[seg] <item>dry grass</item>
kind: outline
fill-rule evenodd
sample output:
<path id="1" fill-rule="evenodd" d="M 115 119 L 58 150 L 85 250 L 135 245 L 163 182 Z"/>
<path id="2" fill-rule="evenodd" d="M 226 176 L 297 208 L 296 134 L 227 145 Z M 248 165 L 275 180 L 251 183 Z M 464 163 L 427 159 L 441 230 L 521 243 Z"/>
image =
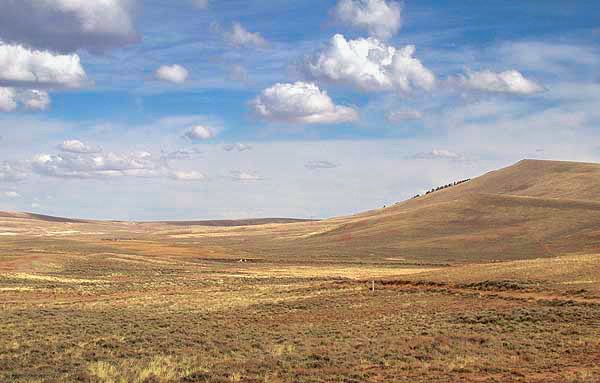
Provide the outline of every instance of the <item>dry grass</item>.
<path id="1" fill-rule="evenodd" d="M 598 166 L 583 164 L 527 162 L 427 196 L 386 209 L 324 221 L 237 227 L 182 226 L 165 223 L 84 222 L 1 213 L 0 232 L 18 234 L 1 236 L 0 245 L 0 382 L 415 382 L 600 382 L 600 259 L 598 255 L 600 213 L 597 208 Z"/>
<path id="2" fill-rule="evenodd" d="M 574 294 L 566 282 L 588 278 L 576 270 L 594 270 L 600 258 L 593 256 L 571 256 L 556 260 L 567 265 L 561 274 L 541 260 L 528 261 L 537 279 L 534 285 L 524 272 L 530 268 L 521 261 L 501 264 L 455 266 L 435 271 L 398 264 L 397 260 L 384 264 L 334 264 L 309 260 L 304 264 L 289 264 L 273 261 L 239 263 L 222 259 L 193 262 L 186 251 L 179 257 L 175 246 L 163 256 L 128 254 L 135 262 L 115 262 L 115 254 L 126 254 L 124 250 L 108 253 L 92 252 L 84 256 L 85 248 L 99 246 L 82 240 L 71 248 L 52 245 L 64 255 L 54 259 L 61 267 L 0 274 L 1 304 L 0 319 L 0 382 L 333 382 L 454 381 L 593 382 L 600 370 L 600 305 L 591 294 Z M 498 278 L 514 273 L 511 284 Z M 374 292 L 369 289 L 374 278 L 377 286 Z M 34 239 L 28 246 L 38 248 Z"/>

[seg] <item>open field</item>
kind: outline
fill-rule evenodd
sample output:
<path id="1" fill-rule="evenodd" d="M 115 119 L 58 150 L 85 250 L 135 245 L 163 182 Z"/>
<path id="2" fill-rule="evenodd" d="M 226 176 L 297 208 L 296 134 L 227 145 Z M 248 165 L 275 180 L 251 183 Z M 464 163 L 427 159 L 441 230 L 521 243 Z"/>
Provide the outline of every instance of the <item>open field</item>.
<path id="1" fill-rule="evenodd" d="M 460 185 L 390 207 L 354 216 L 307 222 L 232 222 L 222 225 L 80 221 L 7 213 L 0 215 L 0 382 L 522 382 L 600 382 L 600 165 L 528 161 Z"/>

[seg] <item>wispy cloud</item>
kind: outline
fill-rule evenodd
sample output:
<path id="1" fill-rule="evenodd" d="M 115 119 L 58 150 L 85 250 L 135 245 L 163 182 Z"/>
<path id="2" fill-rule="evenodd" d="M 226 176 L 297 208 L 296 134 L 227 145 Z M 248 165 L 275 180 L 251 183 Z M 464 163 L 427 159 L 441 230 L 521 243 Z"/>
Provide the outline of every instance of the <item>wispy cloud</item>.
<path id="1" fill-rule="evenodd" d="M 338 167 L 338 165 L 329 161 L 323 160 L 312 160 L 314 161 L 309 161 L 305 163 L 305 167 L 308 169 L 312 170 L 321 169 L 332 169 Z"/>
<path id="2" fill-rule="evenodd" d="M 260 33 L 256 32 L 251 32 L 247 30 L 238 22 L 234 22 L 230 30 L 223 33 L 228 42 L 236 46 L 257 47 L 262 48 L 268 46 L 268 42 Z"/>
<path id="3" fill-rule="evenodd" d="M 235 170 L 237 171 L 231 171 L 230 176 L 231 179 L 235 181 L 243 182 L 247 182 L 260 181 L 265 179 L 255 173 L 243 171 Z"/>
<path id="4" fill-rule="evenodd" d="M 480 91 L 517 94 L 524 95 L 529 95 L 541 92 L 545 90 L 543 86 L 530 79 L 525 78 L 519 71 L 511 70 L 497 73 L 487 70 L 477 72 L 469 72 L 465 75 L 460 75 L 452 80 L 459 86 L 469 89 Z"/>
<path id="5" fill-rule="evenodd" d="M 449 160 L 455 160 L 462 159 L 462 156 L 460 154 L 444 149 L 434 149 L 429 152 L 424 152 L 418 153 L 409 157 L 413 159 L 423 159 L 434 160 L 438 159 Z"/>
<path id="6" fill-rule="evenodd" d="M 237 143 L 233 144 L 227 144 L 223 146 L 223 149 L 228 152 L 234 151 L 241 152 L 252 150 L 252 146 L 251 146 L 247 144 L 240 143 Z"/>

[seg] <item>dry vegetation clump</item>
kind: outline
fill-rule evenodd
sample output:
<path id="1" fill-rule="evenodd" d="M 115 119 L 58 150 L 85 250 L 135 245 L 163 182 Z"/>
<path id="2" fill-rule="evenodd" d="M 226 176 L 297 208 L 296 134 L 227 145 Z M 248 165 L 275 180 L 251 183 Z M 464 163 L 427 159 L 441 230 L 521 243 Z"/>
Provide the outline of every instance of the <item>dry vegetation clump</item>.
<path id="1" fill-rule="evenodd" d="M 127 360 L 119 362 L 117 366 L 108 362 L 100 361 L 90 363 L 87 370 L 90 380 L 96 380 L 103 383 L 139 383 L 185 381 L 196 381 L 204 376 L 209 376 L 207 371 L 195 365 L 193 361 L 187 358 L 176 358 L 169 356 L 157 356 L 149 360 L 144 361 L 136 360 Z"/>

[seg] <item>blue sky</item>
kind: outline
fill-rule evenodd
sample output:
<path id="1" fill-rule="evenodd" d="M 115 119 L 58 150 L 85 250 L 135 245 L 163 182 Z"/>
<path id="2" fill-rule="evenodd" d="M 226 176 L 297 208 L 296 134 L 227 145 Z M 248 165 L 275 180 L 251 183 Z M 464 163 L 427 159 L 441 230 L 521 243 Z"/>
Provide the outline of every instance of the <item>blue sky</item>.
<path id="1" fill-rule="evenodd" d="M 46 0 L 46 5 L 28 0 L 9 1 L 0 21 L 0 209 L 92 218 L 129 219 L 195 219 L 279 216 L 324 217 L 352 213 L 399 201 L 439 184 L 475 175 L 528 158 L 600 162 L 600 4 L 593 1 L 441 1 L 343 0 L 320 1 L 154 0 L 107 0 L 91 6 L 85 1 Z"/>

